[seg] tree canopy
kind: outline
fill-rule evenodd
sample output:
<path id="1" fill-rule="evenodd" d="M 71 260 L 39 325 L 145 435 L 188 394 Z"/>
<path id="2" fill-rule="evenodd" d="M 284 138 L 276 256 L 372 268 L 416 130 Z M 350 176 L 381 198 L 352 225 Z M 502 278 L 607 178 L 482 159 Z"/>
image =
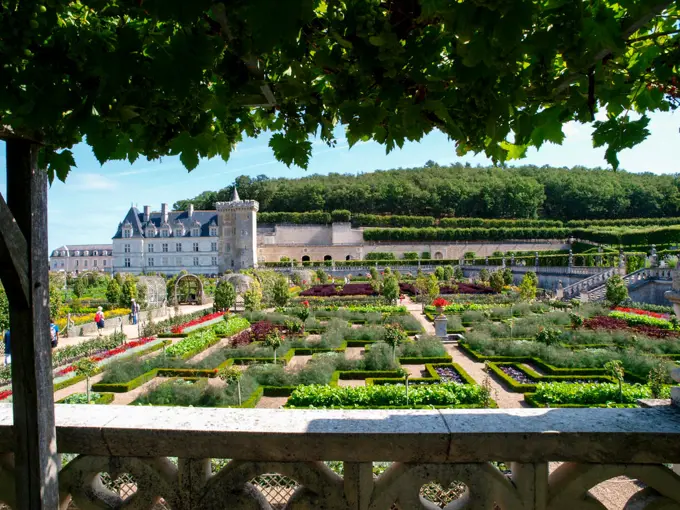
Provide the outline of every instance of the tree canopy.
<path id="1" fill-rule="evenodd" d="M 577 167 L 571 169 L 525 166 L 514 168 L 474 168 L 457 164 L 443 167 L 434 164 L 424 168 L 382 171 L 359 175 L 315 175 L 298 179 L 270 179 L 265 176 L 254 178 L 243 176 L 237 178 L 236 183 L 241 197 L 259 201 L 261 212 L 328 210 L 349 208 L 352 213 L 395 214 L 497 218 L 526 218 L 543 217 L 564 220 L 680 216 L 680 182 L 676 176 L 617 172 Z M 214 209 L 215 201 L 230 201 L 233 185 L 217 191 L 207 191 L 193 198 L 176 202 L 175 209 L 185 210 L 191 202 L 197 209 Z"/>
<path id="2" fill-rule="evenodd" d="M 462 2 L 443 0 L 235 0 L 231 2 L 157 0 L 0 0 L 0 55 L 0 138 L 20 137 L 43 142 L 42 161 L 53 176 L 64 179 L 74 163 L 70 148 L 85 138 L 100 161 L 178 155 L 188 169 L 196 168 L 200 157 L 220 156 L 226 160 L 244 133 L 250 136 L 272 130 L 270 145 L 276 159 L 306 168 L 311 152 L 310 135 L 335 145 L 334 125 L 344 124 L 350 145 L 362 140 L 376 140 L 389 151 L 438 128 L 454 142 L 459 153 L 482 152 L 497 162 L 522 156 L 528 147 L 564 140 L 562 125 L 570 120 L 594 124 L 593 144 L 606 147 L 606 160 L 616 169 L 618 152 L 642 141 L 647 135 L 648 111 L 667 111 L 677 106 L 678 2 L 655 0 L 478 0 Z M 594 122 L 596 111 L 605 109 L 608 120 Z"/>

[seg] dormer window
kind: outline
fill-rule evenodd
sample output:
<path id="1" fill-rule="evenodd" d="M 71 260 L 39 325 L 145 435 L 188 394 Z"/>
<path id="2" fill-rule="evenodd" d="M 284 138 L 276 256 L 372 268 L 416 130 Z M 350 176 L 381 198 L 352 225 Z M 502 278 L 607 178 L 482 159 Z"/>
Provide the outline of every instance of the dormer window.
<path id="1" fill-rule="evenodd" d="M 89 256 L 89 251 L 87 250 L 85 250 L 83 254 L 85 256 Z"/>
<path id="2" fill-rule="evenodd" d="M 93 251 L 92 254 L 94 256 L 98 256 L 98 252 L 97 251 Z"/>
<path id="3" fill-rule="evenodd" d="M 156 235 L 156 229 L 154 225 L 153 224 L 149 224 L 146 229 L 146 237 L 155 237 Z"/>
<path id="4" fill-rule="evenodd" d="M 213 237 L 217 236 L 217 226 L 210 226 L 209 233 L 210 236 Z"/>
<path id="5" fill-rule="evenodd" d="M 197 227 L 193 227 L 191 233 L 192 237 L 199 237 L 200 235 L 200 229 Z"/>
<path id="6" fill-rule="evenodd" d="M 160 235 L 162 237 L 169 237 L 170 233 L 170 226 L 166 223 L 165 223 L 161 226 Z"/>
<path id="7" fill-rule="evenodd" d="M 75 251 L 74 254 L 74 256 L 80 256 L 80 251 Z"/>
<path id="8" fill-rule="evenodd" d="M 179 227 L 178 227 L 176 228 L 175 229 L 174 234 L 176 237 L 180 237 L 183 236 L 184 233 L 183 228 Z"/>

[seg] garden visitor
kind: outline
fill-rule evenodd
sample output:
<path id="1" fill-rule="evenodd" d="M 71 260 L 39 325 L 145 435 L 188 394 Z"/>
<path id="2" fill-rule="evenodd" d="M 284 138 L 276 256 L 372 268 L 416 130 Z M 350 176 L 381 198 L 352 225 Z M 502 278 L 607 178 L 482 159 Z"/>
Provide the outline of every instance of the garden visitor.
<path id="1" fill-rule="evenodd" d="M 51 342 L 51 346 L 53 349 L 57 347 L 58 343 L 59 335 L 59 327 L 55 324 L 53 319 L 51 317 L 50 322 L 50 330 Z"/>
<path id="2" fill-rule="evenodd" d="M 131 314 L 132 324 L 135 325 L 137 324 L 138 320 L 139 306 L 136 302 L 134 298 L 131 301 Z"/>
<path id="3" fill-rule="evenodd" d="M 104 315 L 103 310 L 101 306 L 99 306 L 97 312 L 96 312 L 94 320 L 97 326 L 98 334 L 100 337 L 102 331 L 105 326 Z"/>
<path id="4" fill-rule="evenodd" d="M 4 364 L 8 366 L 11 362 L 11 348 L 10 335 L 10 331 L 9 329 L 5 331 L 4 336 L 4 355 L 5 353 Z"/>

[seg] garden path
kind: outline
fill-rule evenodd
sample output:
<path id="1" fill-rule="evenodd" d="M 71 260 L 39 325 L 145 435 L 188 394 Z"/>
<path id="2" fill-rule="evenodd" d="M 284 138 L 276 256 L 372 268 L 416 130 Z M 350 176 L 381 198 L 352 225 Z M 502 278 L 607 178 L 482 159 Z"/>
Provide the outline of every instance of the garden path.
<path id="1" fill-rule="evenodd" d="M 291 360 L 286 366 L 286 371 L 291 371 L 298 370 L 302 368 L 312 359 L 312 355 L 295 355 Z"/>
<path id="2" fill-rule="evenodd" d="M 259 401 L 255 407 L 262 409 L 278 409 L 283 407 L 287 401 L 289 397 L 268 397 L 262 396 Z"/>
<path id="3" fill-rule="evenodd" d="M 445 345 L 447 351 L 452 357 L 454 362 L 459 364 L 477 383 L 481 385 L 487 375 L 484 369 L 484 364 L 471 359 L 455 344 Z M 489 376 L 489 381 L 492 393 L 492 397 L 500 408 L 515 408 L 526 407 L 522 394 L 507 391 L 502 385 Z M 421 304 L 415 303 L 408 297 L 404 300 L 404 304 L 413 317 L 417 319 L 423 327 L 426 333 L 430 335 L 435 335 L 434 325 L 422 314 L 422 308 Z"/>
<path id="4" fill-rule="evenodd" d="M 86 393 L 87 389 L 87 380 L 83 380 L 79 382 L 59 390 L 54 393 L 54 400 L 55 402 L 75 393 Z M 103 378 L 103 374 L 98 374 L 90 378 L 90 386 L 98 382 Z"/>
<path id="5" fill-rule="evenodd" d="M 345 351 L 345 358 L 349 360 L 354 360 L 359 359 L 363 356 L 364 348 L 362 347 L 348 347 Z"/>
<path id="6" fill-rule="evenodd" d="M 82 336 L 71 336 L 67 338 L 60 338 L 57 350 L 66 346 L 78 344 L 84 341 L 89 340 L 98 336 L 97 332 L 93 332 Z M 140 334 L 137 325 L 125 324 L 128 322 L 127 317 L 122 317 L 123 327 L 124 332 L 130 340 L 139 338 Z M 102 335 L 110 335 L 116 330 L 120 330 L 120 322 L 117 317 L 106 321 L 107 326 L 102 330 Z M 203 309 L 212 307 L 212 303 L 203 305 L 184 305 L 180 306 L 180 313 L 185 314 L 192 313 Z M 163 316 L 153 320 L 162 320 L 170 315 Z M 167 307 L 168 315 L 172 309 Z"/>

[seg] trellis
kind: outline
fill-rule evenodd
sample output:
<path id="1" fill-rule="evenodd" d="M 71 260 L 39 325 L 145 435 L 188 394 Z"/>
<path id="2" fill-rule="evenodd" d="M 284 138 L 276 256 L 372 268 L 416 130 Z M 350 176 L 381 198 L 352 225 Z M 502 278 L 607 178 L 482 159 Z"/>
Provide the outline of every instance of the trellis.
<path id="1" fill-rule="evenodd" d="M 167 287 L 165 281 L 162 277 L 154 276 L 140 276 L 137 285 L 138 289 L 144 288 L 145 300 L 148 308 L 158 308 L 163 306 L 167 301 Z"/>

